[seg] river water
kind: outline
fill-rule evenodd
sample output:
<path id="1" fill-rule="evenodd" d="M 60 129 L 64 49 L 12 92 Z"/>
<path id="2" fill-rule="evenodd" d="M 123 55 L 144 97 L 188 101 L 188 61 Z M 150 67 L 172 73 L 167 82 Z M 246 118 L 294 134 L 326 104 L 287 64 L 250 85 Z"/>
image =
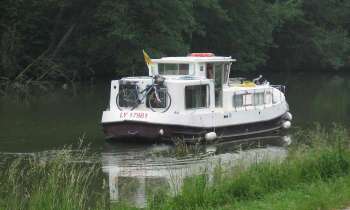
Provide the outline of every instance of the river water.
<path id="1" fill-rule="evenodd" d="M 214 145 L 197 147 L 185 155 L 179 155 L 179 151 L 171 145 L 162 144 L 126 143 L 106 142 L 103 138 L 100 122 L 102 112 L 107 106 L 109 98 L 109 81 L 89 85 L 79 85 L 74 92 L 70 87 L 66 90 L 59 88 L 42 96 L 34 96 L 25 101 L 6 98 L 0 99 L 0 154 L 5 155 L 19 155 L 35 153 L 52 154 L 51 152 L 61 148 L 65 145 L 75 144 L 81 139 L 90 144 L 93 151 L 99 153 L 103 166 L 103 170 L 108 178 L 111 201 L 127 200 L 137 206 L 145 206 L 148 193 L 162 187 L 166 188 L 173 193 L 177 193 L 182 182 L 185 177 L 200 173 L 204 170 L 209 171 L 213 170 L 215 163 L 219 162 L 227 167 L 233 167 L 237 164 L 247 164 L 264 158 L 283 159 L 287 154 L 287 146 L 292 142 L 292 132 L 285 136 L 270 136 L 239 142 L 227 142 Z M 326 126 L 331 126 L 334 122 L 348 127 L 350 123 L 350 75 L 322 74 L 298 74 L 294 75 L 282 74 L 272 74 L 266 77 L 273 84 L 285 84 L 287 88 L 287 99 L 289 103 L 291 112 L 294 116 L 293 127 L 298 128 L 311 127 L 316 121 Z"/>

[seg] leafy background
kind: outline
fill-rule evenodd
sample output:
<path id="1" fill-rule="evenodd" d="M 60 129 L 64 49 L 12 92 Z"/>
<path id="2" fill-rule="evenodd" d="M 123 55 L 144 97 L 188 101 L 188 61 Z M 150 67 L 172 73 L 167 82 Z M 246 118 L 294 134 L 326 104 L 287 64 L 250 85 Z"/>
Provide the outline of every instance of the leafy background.
<path id="1" fill-rule="evenodd" d="M 22 79 L 35 81 L 46 80 L 81 80 L 90 78 L 136 74 L 145 74 L 145 67 L 143 62 L 142 49 L 146 50 L 152 57 L 185 55 L 191 52 L 213 52 L 219 55 L 233 56 L 239 61 L 235 66 L 235 70 L 246 71 L 266 70 L 271 71 L 325 71 L 348 70 L 350 59 L 350 1 L 340 0 L 171 0 L 30 0 L 1 0 L 0 5 L 0 78 L 12 81 Z"/>

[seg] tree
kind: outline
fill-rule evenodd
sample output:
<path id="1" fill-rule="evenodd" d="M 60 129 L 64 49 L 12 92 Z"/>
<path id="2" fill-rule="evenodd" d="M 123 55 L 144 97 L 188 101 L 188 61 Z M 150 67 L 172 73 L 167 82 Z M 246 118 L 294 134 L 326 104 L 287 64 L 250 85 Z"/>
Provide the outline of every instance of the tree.
<path id="1" fill-rule="evenodd" d="M 305 71 L 309 70 L 334 69 L 338 69 L 345 66 L 348 61 L 348 57 L 350 50 L 350 44 L 348 24 L 347 20 L 350 16 L 350 3 L 347 1 L 333 0 L 304 0 L 299 2 L 300 9 L 302 13 L 294 18 L 288 20 L 277 30 L 275 30 L 274 37 L 277 47 L 271 50 L 272 58 L 269 65 L 276 67 L 274 68 L 293 70 L 297 69 Z"/>

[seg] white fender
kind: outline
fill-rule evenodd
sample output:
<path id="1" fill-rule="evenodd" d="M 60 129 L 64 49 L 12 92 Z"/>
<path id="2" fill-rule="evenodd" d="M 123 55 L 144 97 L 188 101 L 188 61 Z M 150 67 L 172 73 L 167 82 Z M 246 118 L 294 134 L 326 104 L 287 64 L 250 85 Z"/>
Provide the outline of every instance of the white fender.
<path id="1" fill-rule="evenodd" d="M 291 122 L 290 121 L 286 121 L 282 123 L 282 127 L 285 129 L 289 129 L 291 126 Z"/>
<path id="2" fill-rule="evenodd" d="M 285 116 L 286 119 L 290 121 L 292 121 L 293 117 L 291 113 L 289 112 L 287 112 Z"/>
<path id="3" fill-rule="evenodd" d="M 205 135 L 205 140 L 208 141 L 212 141 L 216 139 L 217 139 L 217 134 L 214 132 L 210 132 L 206 134 Z"/>
<path id="4" fill-rule="evenodd" d="M 162 137 L 164 135 L 164 131 L 165 130 L 161 129 L 160 128 L 159 133 Z"/>

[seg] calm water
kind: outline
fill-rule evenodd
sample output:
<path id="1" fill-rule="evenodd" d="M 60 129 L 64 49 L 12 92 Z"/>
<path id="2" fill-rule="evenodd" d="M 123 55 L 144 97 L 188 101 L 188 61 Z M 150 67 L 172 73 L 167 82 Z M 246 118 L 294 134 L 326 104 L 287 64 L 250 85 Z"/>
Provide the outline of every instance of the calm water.
<path id="1" fill-rule="evenodd" d="M 213 162 L 219 161 L 228 167 L 232 167 L 239 162 L 248 160 L 252 158 L 256 161 L 261 156 L 281 159 L 285 157 L 287 153 L 286 147 L 290 142 L 290 137 L 273 137 L 244 142 L 244 148 L 251 148 L 242 150 L 242 143 L 230 142 L 198 148 L 195 153 L 182 157 L 175 156 L 174 148 L 170 145 L 163 145 L 105 142 L 101 131 L 100 120 L 102 112 L 108 103 L 109 91 L 109 82 L 99 82 L 98 84 L 79 87 L 74 95 L 72 90 L 65 90 L 59 89 L 44 96 L 34 97 L 25 102 L 16 102 L 12 100 L 0 99 L 0 154 L 26 154 L 36 152 L 46 152 L 61 148 L 65 145 L 77 143 L 79 138 L 84 138 L 85 143 L 90 143 L 94 151 L 100 154 L 103 165 L 103 170 L 109 178 L 111 200 L 128 200 L 138 206 L 144 206 L 149 190 L 154 190 L 160 186 L 168 188 L 174 193 L 178 190 L 184 177 L 198 173 L 204 168 L 210 169 Z M 315 121 L 325 125 L 330 125 L 334 122 L 348 127 L 350 123 L 350 75 L 311 74 L 301 74 L 299 75 L 274 75 L 266 76 L 272 84 L 287 84 L 287 97 L 291 111 L 294 116 L 293 126 L 302 128 L 311 126 Z"/>

